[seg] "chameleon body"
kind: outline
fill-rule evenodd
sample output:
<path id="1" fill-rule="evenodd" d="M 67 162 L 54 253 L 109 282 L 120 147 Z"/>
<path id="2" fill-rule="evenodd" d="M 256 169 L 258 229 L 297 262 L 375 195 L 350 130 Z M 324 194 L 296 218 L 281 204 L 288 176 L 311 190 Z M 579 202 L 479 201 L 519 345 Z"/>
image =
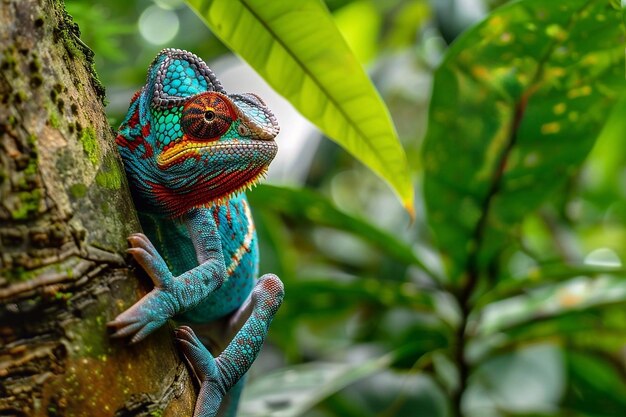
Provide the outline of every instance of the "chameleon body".
<path id="1" fill-rule="evenodd" d="M 213 73 L 201 59 L 185 50 L 167 49 L 158 54 L 150 66 L 146 84 L 133 97 L 126 117 L 118 131 L 117 142 L 144 234 L 131 234 L 129 252 L 154 281 L 155 288 L 109 324 L 115 330 L 114 337 L 129 337 L 132 343 L 138 342 L 172 318 L 191 324 L 207 323 L 208 350 L 188 326 L 176 328 L 175 337 L 184 356 L 201 384 L 194 416 L 234 415 L 242 379 L 256 357 L 266 336 L 269 325 L 283 299 L 283 285 L 275 275 L 267 274 L 257 280 L 258 250 L 254 225 L 244 190 L 264 175 L 277 150 L 274 139 L 279 130 L 275 117 L 260 98 L 253 94 L 227 94 Z"/>

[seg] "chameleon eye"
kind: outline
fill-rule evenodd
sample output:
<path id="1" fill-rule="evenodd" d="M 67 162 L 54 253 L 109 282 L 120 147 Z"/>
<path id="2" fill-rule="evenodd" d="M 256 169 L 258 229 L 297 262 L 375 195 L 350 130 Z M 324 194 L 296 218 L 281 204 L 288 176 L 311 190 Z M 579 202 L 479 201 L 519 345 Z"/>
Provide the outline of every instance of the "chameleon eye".
<path id="1" fill-rule="evenodd" d="M 216 140 L 226 132 L 229 128 L 236 116 L 231 104 L 227 102 L 227 99 L 218 93 L 208 92 L 196 96 L 187 102 L 184 106 L 181 121 L 181 126 L 184 133 L 194 139 L 207 140 Z"/>

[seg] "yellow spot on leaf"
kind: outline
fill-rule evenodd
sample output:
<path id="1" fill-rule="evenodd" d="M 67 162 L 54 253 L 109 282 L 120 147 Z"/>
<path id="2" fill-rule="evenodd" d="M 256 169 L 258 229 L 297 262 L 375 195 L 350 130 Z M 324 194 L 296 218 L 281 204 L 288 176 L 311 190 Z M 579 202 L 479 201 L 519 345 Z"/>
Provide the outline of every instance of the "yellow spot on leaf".
<path id="1" fill-rule="evenodd" d="M 568 114 L 568 119 L 573 122 L 577 121 L 579 118 L 579 114 L 577 111 L 573 111 Z"/>
<path id="2" fill-rule="evenodd" d="M 524 25 L 524 26 L 527 30 L 533 32 L 537 30 L 537 25 L 531 22 L 529 22 Z"/>
<path id="3" fill-rule="evenodd" d="M 504 19 L 500 16 L 495 16 L 489 20 L 488 25 L 490 29 L 494 31 L 499 32 L 504 25 Z"/>
<path id="4" fill-rule="evenodd" d="M 475 66 L 473 67 L 472 68 L 472 75 L 478 79 L 487 79 L 489 76 L 489 72 L 486 67 L 480 66 Z"/>
<path id="5" fill-rule="evenodd" d="M 556 24 L 550 24 L 546 29 L 546 34 L 551 37 L 557 40 L 562 41 L 566 39 L 568 35 L 566 30 L 563 29 L 560 25 Z"/>
<path id="6" fill-rule="evenodd" d="M 598 57 L 595 55 L 586 55 L 582 60 L 583 65 L 588 66 L 594 66 L 598 64 Z"/>
<path id="7" fill-rule="evenodd" d="M 546 70 L 546 75 L 549 77 L 553 77 L 555 78 L 560 77 L 566 74 L 566 72 L 563 68 L 559 67 L 553 67 Z"/>
<path id="8" fill-rule="evenodd" d="M 564 103 L 557 103 L 553 108 L 553 110 L 556 115 L 560 115 L 564 113 L 566 110 L 566 104 Z"/>
<path id="9" fill-rule="evenodd" d="M 557 122 L 552 122 L 544 124 L 541 127 L 541 133 L 544 134 L 554 134 L 559 132 L 560 130 L 560 124 Z"/>
<path id="10" fill-rule="evenodd" d="M 567 95 L 567 97 L 571 99 L 590 95 L 592 91 L 591 86 L 587 85 L 574 89 L 570 90 Z"/>
<path id="11" fill-rule="evenodd" d="M 542 277 L 541 270 L 538 268 L 533 268 L 529 270 L 528 275 L 529 279 L 533 281 L 539 281 Z"/>

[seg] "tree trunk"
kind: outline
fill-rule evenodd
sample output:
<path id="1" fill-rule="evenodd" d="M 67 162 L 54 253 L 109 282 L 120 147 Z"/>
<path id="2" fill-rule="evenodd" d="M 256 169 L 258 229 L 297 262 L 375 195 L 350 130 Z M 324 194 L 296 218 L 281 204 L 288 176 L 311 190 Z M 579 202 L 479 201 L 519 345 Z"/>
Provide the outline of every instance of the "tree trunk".
<path id="1" fill-rule="evenodd" d="M 137 346 L 128 346 L 125 340 L 111 340 L 105 324 L 128 307 L 150 288 L 149 279 L 142 275 L 138 281 L 125 262 L 126 236 L 139 229 L 114 141 L 114 134 L 107 122 L 103 108 L 104 91 L 93 70 L 92 52 L 80 41 L 78 28 L 66 13 L 61 0 L 1 0 L 0 12 L 0 415 L 35 416 L 84 416 L 191 415 L 195 398 L 193 384 L 173 344 L 171 328 L 167 326 Z"/>

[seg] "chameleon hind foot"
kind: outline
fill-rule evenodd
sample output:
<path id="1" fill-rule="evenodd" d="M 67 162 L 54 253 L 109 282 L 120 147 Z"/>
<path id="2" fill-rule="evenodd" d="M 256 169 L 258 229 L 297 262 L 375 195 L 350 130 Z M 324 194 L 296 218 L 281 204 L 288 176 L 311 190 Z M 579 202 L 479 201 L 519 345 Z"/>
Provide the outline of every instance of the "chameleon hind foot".
<path id="1" fill-rule="evenodd" d="M 182 326 L 176 329 L 175 336 L 185 358 L 200 381 L 201 385 L 193 417 L 210 417 L 215 416 L 225 395 L 246 373 L 256 358 L 262 346 L 272 319 L 280 306 L 284 295 L 283 285 L 279 278 L 272 274 L 267 274 L 259 279 L 251 295 L 252 309 L 251 314 L 223 352 L 215 358 L 200 341 L 190 327 Z"/>
<path id="2" fill-rule="evenodd" d="M 154 288 L 147 294 L 128 309 L 106 325 L 116 330 L 111 337 L 131 337 L 130 343 L 138 342 L 160 327 L 169 319 L 187 309 L 194 302 L 200 301 L 204 295 L 213 291 L 220 287 L 223 281 L 221 272 L 223 268 L 218 265 L 217 274 L 213 265 L 201 265 L 177 277 L 173 276 L 165 262 L 147 236 L 141 233 L 136 233 L 129 236 L 128 240 L 131 246 L 127 251 L 147 273 L 154 283 Z"/>

